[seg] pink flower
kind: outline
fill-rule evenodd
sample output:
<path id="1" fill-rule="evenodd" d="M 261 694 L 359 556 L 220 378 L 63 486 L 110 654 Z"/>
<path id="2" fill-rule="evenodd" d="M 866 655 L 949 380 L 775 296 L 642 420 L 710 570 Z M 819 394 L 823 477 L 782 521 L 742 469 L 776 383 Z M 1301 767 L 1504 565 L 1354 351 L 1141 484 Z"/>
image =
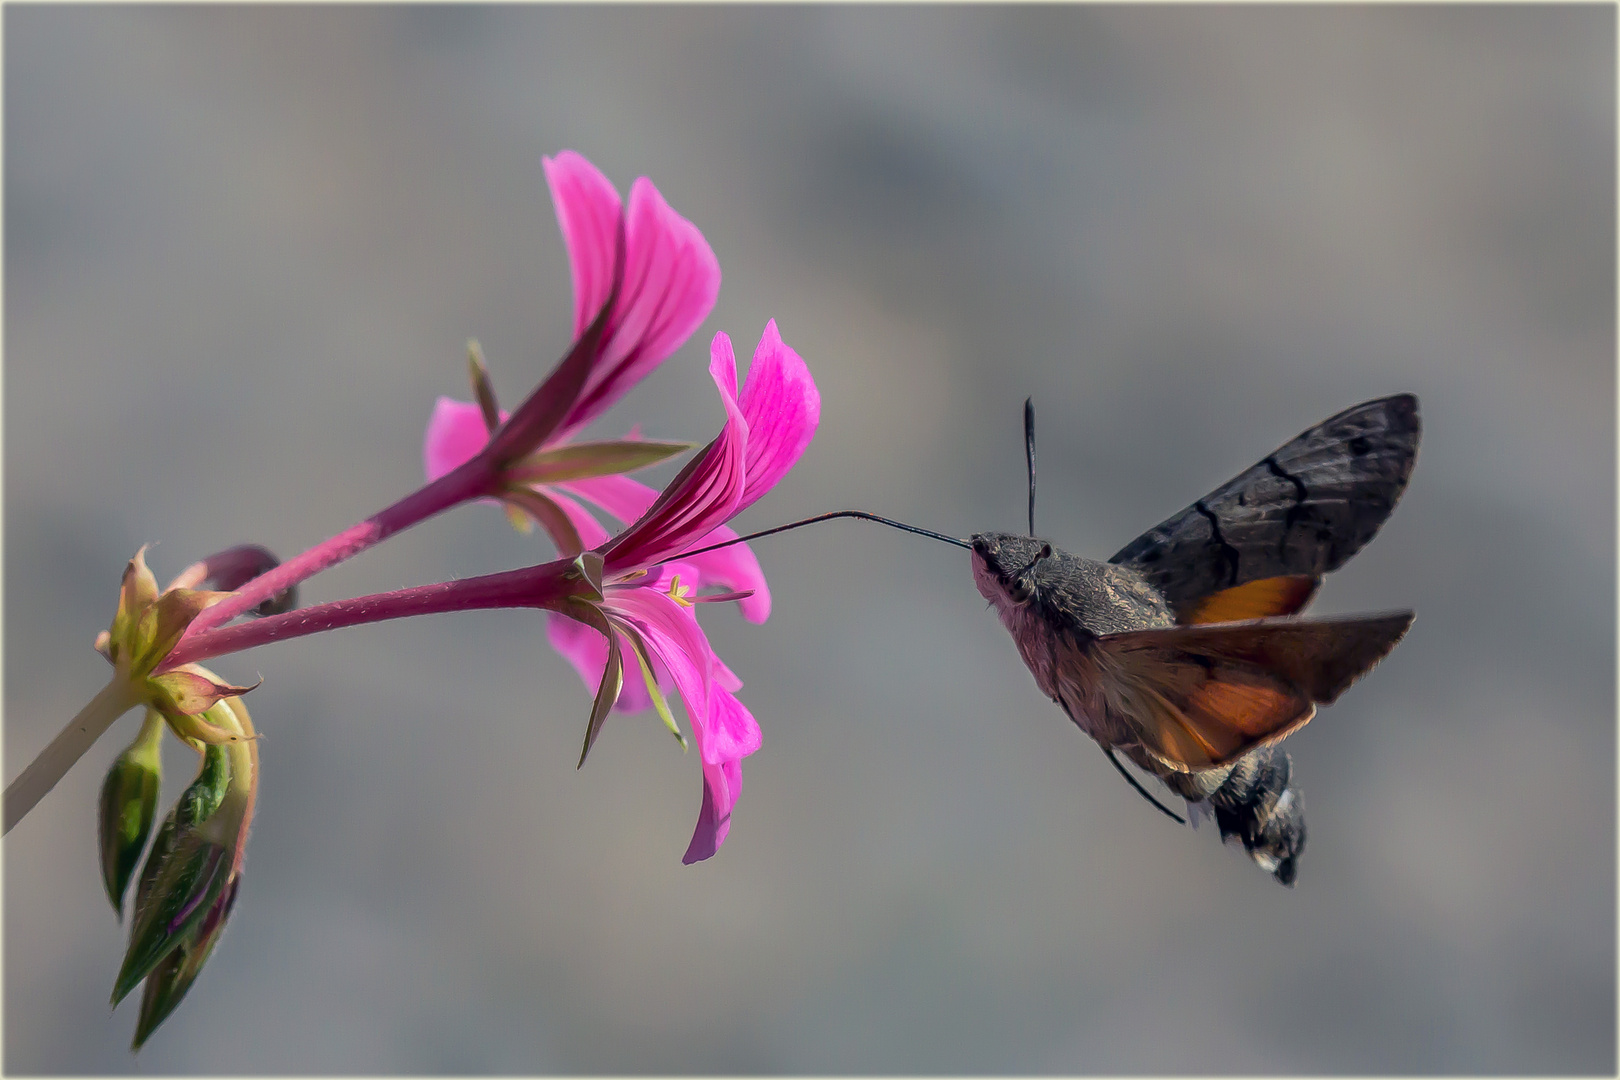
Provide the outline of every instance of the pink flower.
<path id="1" fill-rule="evenodd" d="M 632 186 L 627 214 L 608 179 L 580 154 L 566 151 L 543 162 L 570 260 L 575 293 L 574 334 L 577 349 L 601 319 L 581 380 L 564 387 L 568 394 L 544 404 L 550 418 L 537 445 L 522 447 L 517 459 L 504 466 L 500 498 L 513 510 L 540 523 L 567 557 L 600 544 L 606 538 L 595 518 L 567 493 L 586 498 L 631 521 L 652 499 L 651 490 L 616 475 L 657 462 L 689 446 L 636 439 L 572 444 L 567 437 L 605 410 L 683 344 L 711 311 L 719 290 L 720 273 L 716 257 L 698 229 L 671 209 L 649 179 L 639 177 Z M 495 407 L 481 365 L 475 364 L 475 385 L 482 404 L 439 398 L 425 436 L 423 465 L 431 482 L 478 456 L 509 416 Z M 746 553 L 732 558 L 732 573 L 762 589 L 756 564 Z M 624 247 L 621 268 L 618 249 L 621 233 Z"/>
<path id="2" fill-rule="evenodd" d="M 734 695 L 742 683 L 714 653 L 693 612 L 694 602 L 741 599 L 736 591 L 714 596 L 697 596 L 698 586 L 720 582 L 712 557 L 735 549 L 687 557 L 687 553 L 732 535 L 722 524 L 770 490 L 803 454 L 819 423 L 820 396 L 803 360 L 782 342 L 774 321 L 768 323 L 740 395 L 731 340 L 722 332 L 712 340 L 710 369 L 728 417 L 721 433 L 647 507 L 631 527 L 593 553 L 601 556 L 601 601 L 570 600 L 563 611 L 575 625 L 556 621 L 551 639 L 597 693 L 584 747 L 587 751 L 624 685 L 625 652 L 636 659 L 649 700 L 667 714 L 653 673 L 658 666 L 667 672 L 685 705 L 698 746 L 705 781 L 698 825 L 683 861 L 690 863 L 713 856 L 729 832 L 731 811 L 740 790 L 740 761 L 760 747 L 760 730 L 752 715 Z"/>

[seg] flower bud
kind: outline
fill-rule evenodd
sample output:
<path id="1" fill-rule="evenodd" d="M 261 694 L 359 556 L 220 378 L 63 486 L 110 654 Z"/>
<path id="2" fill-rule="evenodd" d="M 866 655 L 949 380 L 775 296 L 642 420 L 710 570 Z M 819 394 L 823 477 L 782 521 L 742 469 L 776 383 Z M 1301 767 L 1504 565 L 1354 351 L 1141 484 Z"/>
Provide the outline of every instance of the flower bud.
<path id="1" fill-rule="evenodd" d="M 137 1047 L 180 1002 L 211 952 L 232 905 L 256 795 L 257 753 L 251 721 L 239 698 L 229 696 L 209 710 L 210 717 L 239 740 L 226 744 L 196 743 L 203 755 L 200 773 L 170 813 L 153 844 L 137 888 L 129 948 L 113 989 L 114 1006 L 144 979 L 149 980 L 136 1037 Z"/>
<path id="2" fill-rule="evenodd" d="M 100 796 L 100 852 L 104 882 L 109 899 L 121 918 L 123 897 L 134 869 L 151 834 L 161 782 L 161 740 L 164 720 L 157 712 L 149 709 L 138 737 L 113 763 L 105 779 Z"/>
<path id="3" fill-rule="evenodd" d="M 201 771 L 163 823 L 143 871 L 136 893 L 130 945 L 114 988 L 113 1005 L 120 1001 L 194 925 L 206 900 L 210 904 L 223 890 L 231 866 L 224 847 L 203 837 L 202 826 L 222 808 L 230 788 L 231 758 L 224 746 L 208 745 L 204 750 Z"/>
<path id="4" fill-rule="evenodd" d="M 138 1051 L 149 1036 L 181 1002 L 213 950 L 233 907 L 241 879 L 239 874 L 231 878 L 227 887 L 214 902 L 198 927 L 175 946 L 147 975 L 141 1007 L 131 1048 Z"/>

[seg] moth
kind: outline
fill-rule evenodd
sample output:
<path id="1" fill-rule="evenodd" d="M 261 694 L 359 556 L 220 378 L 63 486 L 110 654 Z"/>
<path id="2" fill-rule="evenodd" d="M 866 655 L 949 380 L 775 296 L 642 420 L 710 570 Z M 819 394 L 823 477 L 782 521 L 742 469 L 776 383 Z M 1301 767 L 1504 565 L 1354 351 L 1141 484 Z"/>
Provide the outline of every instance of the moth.
<path id="1" fill-rule="evenodd" d="M 1291 887 L 1306 838 L 1303 804 L 1287 753 L 1277 746 L 1392 651 L 1413 622 L 1413 611 L 1312 619 L 1297 618 L 1327 575 L 1369 542 L 1396 506 L 1414 467 L 1420 432 L 1417 398 L 1405 393 L 1357 405 L 1308 430 L 1101 562 L 1070 554 L 1033 535 L 1034 477 L 1033 411 L 1026 401 L 1031 536 L 981 532 L 971 538 L 974 582 L 1004 623 L 1040 689 L 1103 748 L 1123 776 L 1173 818 L 1119 763 L 1116 750 L 1188 802 L 1190 814 L 1213 815 L 1223 839 L 1239 841 L 1257 864 Z"/>
<path id="2" fill-rule="evenodd" d="M 1399 502 L 1415 463 L 1420 433 L 1417 399 L 1403 394 L 1362 403 L 1311 428 L 1101 562 L 1070 554 L 1034 534 L 1035 463 L 1032 403 L 1025 401 L 1025 426 L 1029 484 L 1029 536 L 986 531 L 963 540 L 854 509 L 826 513 L 699 549 L 695 554 L 842 516 L 874 521 L 970 549 L 974 582 L 1004 623 L 1039 688 L 1102 747 L 1111 762 L 1141 795 L 1179 823 L 1184 820 L 1155 799 L 1118 760 L 1116 750 L 1186 800 L 1192 818 L 1212 816 L 1224 840 L 1239 842 L 1258 865 L 1291 887 L 1306 840 L 1303 799 L 1293 780 L 1291 758 L 1277 745 L 1374 667 L 1402 638 L 1415 618 L 1412 610 L 1316 619 L 1299 618 L 1323 580 L 1369 542 Z"/>

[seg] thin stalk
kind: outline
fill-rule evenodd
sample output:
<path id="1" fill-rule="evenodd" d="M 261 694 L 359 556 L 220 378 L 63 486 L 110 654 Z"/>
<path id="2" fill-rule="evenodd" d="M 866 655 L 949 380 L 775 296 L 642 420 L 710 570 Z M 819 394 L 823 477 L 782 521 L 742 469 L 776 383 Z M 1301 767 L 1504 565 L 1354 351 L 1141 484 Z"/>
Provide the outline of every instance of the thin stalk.
<path id="1" fill-rule="evenodd" d="M 115 676 L 69 723 L 36 759 L 5 789 L 3 797 L 3 832 L 8 833 L 65 774 L 68 770 L 119 717 L 139 703 L 135 690 L 128 682 Z"/>
<path id="2" fill-rule="evenodd" d="M 590 588 L 574 571 L 573 560 L 559 560 L 548 563 L 489 575 L 330 602 L 184 637 L 165 663 L 166 667 L 201 661 L 270 643 L 347 627 L 442 612 L 526 607 L 551 608 L 573 593 Z"/>
<path id="3" fill-rule="evenodd" d="M 347 529 L 241 586 L 231 597 L 201 613 L 189 627 L 178 649 L 158 668 L 161 673 L 187 660 L 175 658 L 187 652 L 187 643 L 320 572 L 354 556 L 393 535 L 462 502 L 488 494 L 496 471 L 482 454 L 371 517 Z"/>

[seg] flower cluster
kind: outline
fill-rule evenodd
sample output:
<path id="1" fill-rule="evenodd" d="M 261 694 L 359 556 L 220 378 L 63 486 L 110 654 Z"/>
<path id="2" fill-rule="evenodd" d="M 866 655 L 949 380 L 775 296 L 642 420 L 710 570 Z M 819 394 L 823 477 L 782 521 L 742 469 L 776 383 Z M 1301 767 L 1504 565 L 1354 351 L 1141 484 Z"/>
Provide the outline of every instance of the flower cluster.
<path id="1" fill-rule="evenodd" d="M 697 744 L 703 781 L 699 819 L 684 861 L 710 858 L 724 842 L 740 788 L 740 762 L 760 746 L 760 726 L 736 695 L 743 683 L 717 656 L 694 615 L 696 603 L 736 601 L 746 619 L 764 622 L 771 600 L 759 563 L 743 543 L 704 551 L 737 536 L 725 523 L 774 486 L 803 454 L 819 421 L 819 394 L 806 366 L 769 321 L 741 387 L 729 336 L 714 335 L 709 369 L 726 415 L 723 428 L 660 493 L 624 475 L 691 449 L 692 444 L 641 439 L 583 440 L 578 433 L 683 344 L 712 311 L 721 279 L 715 256 L 697 228 L 676 213 L 645 177 L 632 184 L 627 207 L 609 181 L 579 154 L 565 152 L 543 163 L 570 260 L 574 292 L 573 346 L 556 367 L 510 414 L 501 409 L 476 342 L 468 350 L 474 402 L 439 399 L 424 437 L 425 486 L 393 505 L 285 562 L 248 545 L 192 565 L 160 593 L 141 551 L 126 569 L 112 625 L 95 643 L 115 671 L 107 686 L 5 791 L 5 830 L 9 831 L 121 713 L 143 707 L 147 716 L 135 740 L 114 762 L 101 789 L 101 872 L 110 901 L 121 916 L 131 880 L 136 882 L 128 952 L 114 982 L 113 1003 L 145 984 L 134 1044 L 138 1048 L 184 998 L 215 946 L 235 902 L 258 783 L 257 737 L 241 697 L 253 688 L 223 681 L 199 662 L 274 641 L 342 627 L 441 611 L 524 606 L 549 612 L 548 636 L 594 692 L 580 764 L 612 711 L 655 709 L 685 745 L 667 696 L 678 692 Z M 516 525 L 544 529 L 560 557 L 521 569 L 294 609 L 297 584 L 450 507 L 491 500 L 501 502 Z M 155 831 L 165 729 L 199 753 L 199 773 Z M 614 536 L 585 503 L 626 525 Z"/>

